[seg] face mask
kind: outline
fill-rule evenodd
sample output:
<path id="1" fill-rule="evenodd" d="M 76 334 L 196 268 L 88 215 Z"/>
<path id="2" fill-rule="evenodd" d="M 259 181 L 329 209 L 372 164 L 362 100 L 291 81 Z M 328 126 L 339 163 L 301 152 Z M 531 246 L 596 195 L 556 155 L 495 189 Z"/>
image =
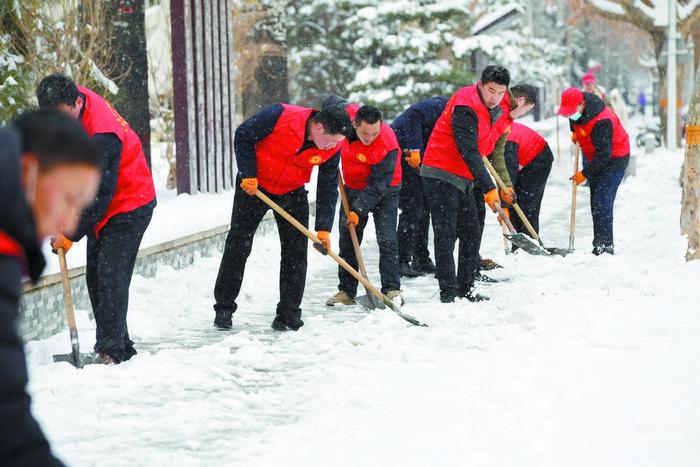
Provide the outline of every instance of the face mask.
<path id="1" fill-rule="evenodd" d="M 570 120 L 575 121 L 579 120 L 580 119 L 582 115 L 580 112 L 577 112 L 568 117 Z"/>

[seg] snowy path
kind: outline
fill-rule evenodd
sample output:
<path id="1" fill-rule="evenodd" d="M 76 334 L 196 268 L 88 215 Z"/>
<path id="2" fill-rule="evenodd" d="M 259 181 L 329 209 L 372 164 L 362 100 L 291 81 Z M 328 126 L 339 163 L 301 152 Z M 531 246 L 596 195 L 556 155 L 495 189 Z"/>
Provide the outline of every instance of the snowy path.
<path id="1" fill-rule="evenodd" d="M 580 188 L 576 252 L 568 258 L 537 258 L 519 254 L 505 257 L 495 221 L 490 215 L 482 252 L 507 266 L 492 275 L 513 280 L 481 288 L 493 299 L 488 303 L 443 305 L 437 301 L 437 285 L 431 277 L 405 281 L 406 311 L 431 324 L 429 328 L 414 328 L 387 311 L 366 315 L 358 308 L 326 308 L 323 301 L 336 290 L 335 266 L 311 250 L 304 310 L 305 326 L 298 333 L 273 333 L 268 330 L 277 300 L 278 240 L 274 234 L 256 239 L 232 333 L 212 330 L 212 289 L 220 258 L 204 258 L 182 272 L 163 267 L 155 279 L 134 278 L 129 326 L 141 354 L 118 367 L 89 367 L 81 371 L 50 363 L 51 353 L 68 351 L 68 334 L 28 344 L 34 410 L 60 456 L 73 466 L 224 466 L 626 466 L 697 466 L 700 458 L 700 340 L 700 307 L 690 294 L 700 281 L 700 265 L 683 262 L 683 241 L 678 235 L 679 190 L 676 182 L 681 156 L 661 152 L 640 162 L 637 177 L 623 185 L 616 210 L 616 257 L 595 257 L 590 254 L 591 228 L 587 189 Z M 544 242 L 553 246 L 568 246 L 569 185 L 554 182 L 547 190 L 542 218 Z M 79 315 L 83 348 L 90 348 L 94 336 L 84 312 Z M 371 271 L 376 271 L 376 243 L 371 235 L 364 249 Z"/>

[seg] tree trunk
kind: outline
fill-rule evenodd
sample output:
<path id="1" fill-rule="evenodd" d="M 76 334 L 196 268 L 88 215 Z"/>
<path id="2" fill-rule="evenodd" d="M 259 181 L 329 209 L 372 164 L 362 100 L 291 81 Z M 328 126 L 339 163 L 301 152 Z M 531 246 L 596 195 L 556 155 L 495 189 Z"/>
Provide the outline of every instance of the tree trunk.
<path id="1" fill-rule="evenodd" d="M 286 0 L 248 0 L 240 2 L 234 17 L 236 22 L 234 29 L 238 35 L 235 41 L 238 76 L 237 82 L 243 118 L 246 118 L 265 107 L 275 103 L 288 101 L 288 81 L 286 35 Z"/>
<path id="2" fill-rule="evenodd" d="M 686 142 L 685 157 L 681 175 L 682 193 L 681 217 L 680 221 L 682 234 L 687 236 L 688 244 L 686 255 L 687 261 L 700 259 L 700 72 L 696 78 L 692 100 L 689 109 L 688 123 L 686 133 Z"/>
<path id="3" fill-rule="evenodd" d="M 148 67 L 145 30 L 145 0 L 111 0 L 112 6 L 109 16 L 113 29 L 111 46 L 115 52 L 115 58 L 117 65 L 116 76 L 126 73 L 120 84 L 120 90 L 115 103 L 116 108 L 140 138 L 146 158 L 150 167 L 150 123 L 148 81 Z"/>

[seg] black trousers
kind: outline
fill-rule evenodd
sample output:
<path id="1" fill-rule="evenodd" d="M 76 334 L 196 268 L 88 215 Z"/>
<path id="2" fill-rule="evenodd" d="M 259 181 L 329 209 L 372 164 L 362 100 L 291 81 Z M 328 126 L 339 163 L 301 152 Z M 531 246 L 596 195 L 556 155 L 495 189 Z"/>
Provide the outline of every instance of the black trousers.
<path id="1" fill-rule="evenodd" d="M 474 194 L 470 191 L 463 193 L 449 183 L 430 178 L 423 178 L 432 218 L 434 234 L 435 261 L 437 270 L 436 276 L 438 280 L 441 294 L 459 294 L 467 292 L 473 285 L 475 276 L 479 265 L 479 250 L 481 239 L 481 228 L 478 218 L 478 212 Z M 455 243 L 459 239 L 459 250 L 457 267 L 455 267 L 454 254 Z"/>
<path id="2" fill-rule="evenodd" d="M 422 180 L 417 170 L 410 167 L 403 157 L 402 160 L 403 177 L 399 197 L 399 207 L 401 211 L 399 216 L 397 233 L 400 263 L 409 263 L 414 259 L 425 260 L 429 259 L 428 241 L 430 220 L 430 211 L 427 205 L 427 199 L 423 189 Z"/>
<path id="3" fill-rule="evenodd" d="M 214 310 L 229 310 L 234 313 L 237 308 L 236 300 L 241 288 L 246 263 L 251 251 L 255 232 L 260 222 L 270 208 L 257 197 L 246 194 L 237 184 L 232 212 L 231 227 L 227 237 L 214 291 L 215 301 Z M 280 275 L 279 280 L 280 298 L 277 308 L 277 315 L 294 317 L 298 319 L 301 315 L 300 305 L 304 294 L 307 266 L 307 238 L 282 217 L 275 213 L 275 218 L 279 233 L 281 249 Z M 269 197 L 305 226 L 308 226 L 309 214 L 307 191 L 303 187 L 283 195 L 273 195 L 265 192 Z"/>
<path id="4" fill-rule="evenodd" d="M 400 290 L 399 262 L 396 224 L 399 199 L 399 191 L 395 188 L 390 188 L 388 192 L 374 208 L 371 212 L 374 220 L 376 236 L 380 254 L 379 261 L 379 267 L 382 285 L 381 290 L 384 294 L 392 290 Z M 340 228 L 339 255 L 350 264 L 353 268 L 358 269 L 358 264 L 349 231 L 346 226 L 347 220 L 344 210 L 341 209 L 340 218 Z M 344 291 L 351 297 L 355 297 L 357 293 L 358 281 L 340 266 L 338 270 L 339 284 L 339 290 Z M 362 243 L 363 235 L 369 216 L 363 216 L 359 220 L 356 230 L 359 243 Z M 360 196 L 361 191 L 347 189 L 348 198 L 351 205 Z"/>
<path id="5" fill-rule="evenodd" d="M 473 189 L 473 194 L 475 202 L 477 213 L 477 218 L 479 225 L 480 239 L 483 234 L 484 227 L 485 223 L 486 209 L 484 192 L 480 188 L 475 185 Z"/>
<path id="6" fill-rule="evenodd" d="M 541 205 L 548 177 L 551 171 L 553 160 L 553 154 L 547 145 L 545 149 L 539 154 L 527 165 L 517 172 L 517 162 L 514 170 L 508 166 L 511 178 L 515 184 L 515 189 L 518 204 L 533 227 L 539 234 L 539 217 Z M 512 210 L 510 218 L 513 225 L 518 232 L 529 233 L 517 214 Z"/>
<path id="7" fill-rule="evenodd" d="M 95 351 L 103 351 L 119 361 L 129 360 L 136 352 L 128 333 L 127 316 L 129 297 L 129 290 L 139 246 L 152 217 L 153 207 L 149 206 L 112 217 L 99 233 L 99 237 L 95 237 L 94 233 L 88 234 L 87 245 L 86 280 L 88 292 L 96 323 L 96 338 Z"/>

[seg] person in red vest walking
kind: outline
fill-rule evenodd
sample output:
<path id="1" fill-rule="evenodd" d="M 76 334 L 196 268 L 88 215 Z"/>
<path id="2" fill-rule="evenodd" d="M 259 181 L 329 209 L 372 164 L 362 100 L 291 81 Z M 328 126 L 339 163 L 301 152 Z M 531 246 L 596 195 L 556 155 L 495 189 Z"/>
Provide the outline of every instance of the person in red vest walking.
<path id="1" fill-rule="evenodd" d="M 461 88 L 451 97 L 436 124 L 431 135 L 425 152 L 421 172 L 433 222 L 435 255 L 441 302 L 451 303 L 457 298 L 465 298 L 476 303 L 487 298 L 474 292 L 473 286 L 476 273 L 479 269 L 479 250 L 481 238 L 481 230 L 474 193 L 475 187 L 483 192 L 485 202 L 493 211 L 500 201 L 498 192 L 481 158 L 492 153 L 498 140 L 510 124 L 510 104 L 507 90 L 511 79 L 508 70 L 499 66 L 489 66 L 484 69 L 479 83 Z M 457 269 L 453 257 L 456 240 L 460 241 Z"/>
<path id="2" fill-rule="evenodd" d="M 259 189 L 304 225 L 308 226 L 309 210 L 307 193 L 305 186 L 310 180 L 313 168 L 318 166 L 316 209 L 316 224 L 317 236 L 330 249 L 330 233 L 334 218 L 338 193 L 337 176 L 342 142 L 351 130 L 351 123 L 346 111 L 333 105 L 319 111 L 310 108 L 278 103 L 264 109 L 245 120 L 235 131 L 234 146 L 239 173 L 232 212 L 231 229 L 227 237 L 215 287 L 215 327 L 229 330 L 232 326 L 232 315 L 238 308 L 236 301 L 241 288 L 246 262 L 251 251 L 254 234 L 263 217 L 270 208 L 254 194 Z M 275 212 L 281 245 L 280 297 L 272 327 L 277 330 L 298 330 L 303 324 L 300 305 L 304 294 L 307 266 L 307 238 Z"/>
<path id="3" fill-rule="evenodd" d="M 591 208 L 594 229 L 593 254 L 598 255 L 605 253 L 614 254 L 613 221 L 613 210 L 616 193 L 629 161 L 630 152 L 629 137 L 618 118 L 597 95 L 574 88 L 568 88 L 562 93 L 561 102 L 558 114 L 569 118 L 573 138 L 580 146 L 584 159 L 583 169 L 570 177 L 577 185 L 589 180 L 591 196 Z"/>
<path id="4" fill-rule="evenodd" d="M 547 143 L 539 133 L 520 123 L 514 121 L 506 143 L 505 152 L 506 161 L 512 182 L 513 181 L 518 204 L 535 230 L 539 234 L 539 215 L 542 201 L 548 177 L 551 171 L 553 160 L 553 154 Z M 517 231 L 529 234 L 518 215 L 512 215 L 510 219 Z"/>
<path id="5" fill-rule="evenodd" d="M 61 75 L 49 75 L 40 82 L 37 92 L 40 108 L 59 110 L 78 120 L 97 146 L 102 160 L 102 176 L 98 193 L 94 203 L 84 211 L 77 229 L 72 233 L 59 235 L 52 244 L 55 249 L 61 247 L 68 251 L 74 241 L 87 237 L 86 283 L 96 322 L 96 343 L 94 349 L 100 362 L 110 364 L 128 360 L 137 353 L 127 328 L 127 316 L 130 284 L 140 243 L 151 219 L 156 202 L 156 195 L 152 178 L 139 138 L 127 123 L 105 99 L 89 89 L 75 84 L 71 79 Z"/>
<path id="6" fill-rule="evenodd" d="M 30 410 L 30 398 L 26 391 L 28 379 L 24 350 L 17 328 L 22 275 L 27 275 L 34 282 L 39 278 L 45 265 L 41 249 L 43 239 L 58 232 L 61 228 L 74 229 L 79 213 L 94 197 L 100 178 L 98 158 L 93 144 L 77 122 L 57 112 L 45 111 L 33 111 L 20 116 L 9 126 L 0 131 L 0 235 L 0 465 L 7 467 L 41 466 L 52 467 L 64 465 L 51 454 L 50 446 Z"/>
<path id="7" fill-rule="evenodd" d="M 402 171 L 400 159 L 401 150 L 394 132 L 389 125 L 384 122 L 380 110 L 373 106 L 361 106 L 353 103 L 346 108 L 353 121 L 354 131 L 347 141 L 342 154 L 342 172 L 347 191 L 351 211 L 347 217 L 342 209 L 340 215 L 340 224 L 355 224 L 359 241 L 362 242 L 363 234 L 370 212 L 373 217 L 380 255 L 379 264 L 381 280 L 381 290 L 390 300 L 397 299 L 404 303 L 400 292 L 399 255 L 397 236 L 397 220 Z M 327 301 L 327 305 L 332 306 L 337 303 L 348 305 L 353 304 L 359 282 L 343 269 L 338 267 L 339 291 Z M 340 256 L 357 269 L 357 261 L 348 229 L 340 228 Z"/>

